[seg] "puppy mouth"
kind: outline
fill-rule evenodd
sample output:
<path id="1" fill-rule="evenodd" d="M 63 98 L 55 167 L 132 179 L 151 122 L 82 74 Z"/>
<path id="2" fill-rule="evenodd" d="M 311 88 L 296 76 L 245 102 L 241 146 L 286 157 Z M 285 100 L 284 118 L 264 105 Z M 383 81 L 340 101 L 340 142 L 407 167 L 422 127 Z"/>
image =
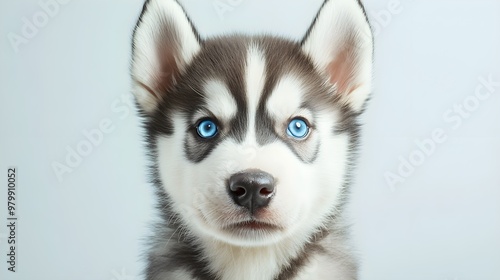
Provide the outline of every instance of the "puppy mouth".
<path id="1" fill-rule="evenodd" d="M 261 230 L 270 231 L 277 231 L 282 229 L 283 228 L 277 225 L 265 222 L 254 220 L 247 220 L 249 221 L 245 221 L 234 223 L 224 227 L 224 229 L 231 230 L 237 230 L 258 231 L 263 231 Z"/>

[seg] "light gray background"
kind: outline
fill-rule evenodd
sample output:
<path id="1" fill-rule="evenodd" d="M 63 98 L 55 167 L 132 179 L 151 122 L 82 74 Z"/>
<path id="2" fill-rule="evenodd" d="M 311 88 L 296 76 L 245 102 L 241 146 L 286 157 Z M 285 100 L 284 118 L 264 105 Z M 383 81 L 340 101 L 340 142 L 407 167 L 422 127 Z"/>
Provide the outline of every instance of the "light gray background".
<path id="1" fill-rule="evenodd" d="M 141 240 L 151 219 L 152 201 L 151 189 L 146 183 L 145 159 L 138 116 L 119 98 L 129 96 L 130 83 L 128 74 L 131 32 L 142 6 L 142 0 L 115 1 L 71 0 L 16 52 L 9 42 L 8 33 L 21 33 L 24 17 L 30 19 L 41 9 L 36 0 L 0 1 L 0 134 L 0 190 L 0 279 L 105 280 L 132 280 L 144 265 L 138 261 L 142 251 Z M 500 1 L 401 1 L 399 11 L 382 25 L 378 14 L 387 13 L 391 0 L 366 0 L 365 4 L 373 25 L 377 23 L 374 94 L 364 117 L 363 146 L 349 208 L 353 223 L 353 238 L 362 261 L 360 278 L 366 280 L 500 280 L 500 87 L 456 128 L 443 118 L 443 113 L 473 95 L 479 83 L 478 78 L 491 76 L 500 82 Z M 203 36 L 235 32 L 280 34 L 298 39 L 304 34 L 322 1 L 250 0 L 183 0 L 183 4 Z M 18 166 L 18 272 L 14 274 L 6 271 L 6 170 L 8 166 Z M 448 137 L 405 181 L 391 188 L 383 177 L 386 172 L 396 173 L 402 157 L 406 158 L 418 148 L 414 141 L 429 138 L 435 128 L 442 128 Z M 61 182 L 52 170 L 53 162 L 64 163 L 68 147 L 73 149 L 85 139 L 81 131 L 96 129 L 103 119 L 110 119 L 114 128 L 71 173 L 64 174 Z M 213 7 L 217 2 L 237 4 L 221 16 Z"/>

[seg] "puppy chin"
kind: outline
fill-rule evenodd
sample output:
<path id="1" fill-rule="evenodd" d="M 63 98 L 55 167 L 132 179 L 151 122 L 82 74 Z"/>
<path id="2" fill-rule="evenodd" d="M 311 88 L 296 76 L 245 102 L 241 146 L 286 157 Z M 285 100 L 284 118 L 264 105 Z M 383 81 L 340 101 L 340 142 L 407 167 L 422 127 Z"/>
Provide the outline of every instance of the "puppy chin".
<path id="1" fill-rule="evenodd" d="M 280 230 L 254 229 L 246 229 L 242 228 L 238 229 L 224 229 L 212 228 L 206 230 L 207 235 L 215 240 L 235 246 L 242 247 L 255 247 L 268 246 L 276 244 L 285 239 L 287 235 L 285 230 Z"/>
<path id="2" fill-rule="evenodd" d="M 244 247 L 257 247 L 273 245 L 278 243 L 290 235 L 290 228 L 283 226 L 283 225 L 260 221 L 256 221 L 248 220 L 231 223 L 223 225 L 215 223 L 210 223 L 206 217 L 199 211 L 199 214 L 190 218 L 191 228 L 195 231 L 194 233 L 203 239 L 209 239 L 235 246 Z"/>

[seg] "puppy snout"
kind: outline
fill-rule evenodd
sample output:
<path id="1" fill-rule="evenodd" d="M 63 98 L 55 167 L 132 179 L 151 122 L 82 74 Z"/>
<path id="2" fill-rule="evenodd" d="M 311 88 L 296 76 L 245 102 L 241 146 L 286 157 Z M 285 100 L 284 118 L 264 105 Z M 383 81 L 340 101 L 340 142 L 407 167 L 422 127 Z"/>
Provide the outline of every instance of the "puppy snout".
<path id="1" fill-rule="evenodd" d="M 259 170 L 249 170 L 233 174 L 228 181 L 228 191 L 230 196 L 234 201 L 238 205 L 246 208 L 253 214 L 259 209 L 266 207 L 268 205 L 275 193 L 275 178 L 269 173 Z"/>

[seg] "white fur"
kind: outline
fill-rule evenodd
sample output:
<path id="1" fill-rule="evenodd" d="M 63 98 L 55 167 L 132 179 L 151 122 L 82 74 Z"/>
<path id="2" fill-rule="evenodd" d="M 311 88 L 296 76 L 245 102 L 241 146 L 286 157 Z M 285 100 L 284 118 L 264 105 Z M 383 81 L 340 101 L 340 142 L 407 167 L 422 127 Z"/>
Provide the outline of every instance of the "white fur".
<path id="1" fill-rule="evenodd" d="M 248 110 L 249 113 L 248 118 L 248 128 L 246 140 L 247 145 L 255 146 L 255 139 L 255 122 L 257 106 L 261 96 L 266 78 L 265 67 L 266 69 L 266 60 L 261 50 L 255 45 L 251 44 L 248 48 L 246 63 L 245 76 Z"/>

